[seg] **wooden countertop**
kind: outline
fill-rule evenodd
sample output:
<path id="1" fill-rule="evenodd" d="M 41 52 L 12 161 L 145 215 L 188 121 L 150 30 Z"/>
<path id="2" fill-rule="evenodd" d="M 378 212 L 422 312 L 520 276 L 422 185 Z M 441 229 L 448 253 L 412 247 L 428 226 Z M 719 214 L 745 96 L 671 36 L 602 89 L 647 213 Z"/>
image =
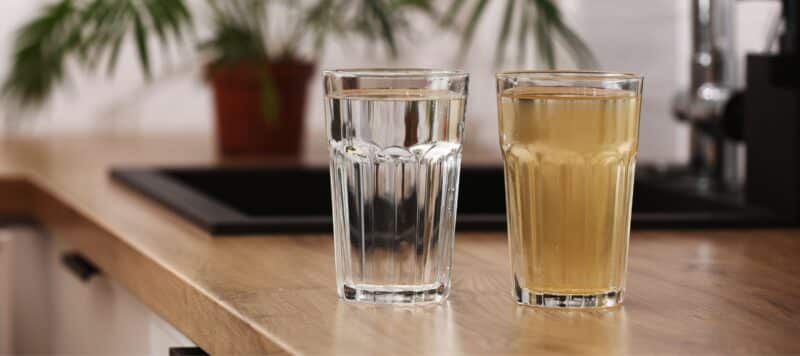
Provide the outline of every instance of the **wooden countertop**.
<path id="1" fill-rule="evenodd" d="M 0 213 L 32 215 L 43 222 L 52 235 L 68 242 L 101 267 L 104 273 L 127 289 L 207 351 L 216 354 L 272 352 L 310 354 L 553 354 L 576 353 L 607 354 L 775 354 L 800 353 L 800 253 L 800 230 L 634 231 L 631 244 L 628 295 L 622 308 L 590 312 L 546 310 L 517 306 L 512 301 L 506 241 L 502 234 L 459 234 L 456 241 L 453 294 L 447 303 L 419 308 L 352 305 L 339 301 L 335 291 L 332 243 L 330 235 L 233 237 L 214 239 L 155 203 L 109 180 L 108 169 L 112 165 L 218 164 L 207 139 L 87 139 L 5 139 L 0 146 Z"/>

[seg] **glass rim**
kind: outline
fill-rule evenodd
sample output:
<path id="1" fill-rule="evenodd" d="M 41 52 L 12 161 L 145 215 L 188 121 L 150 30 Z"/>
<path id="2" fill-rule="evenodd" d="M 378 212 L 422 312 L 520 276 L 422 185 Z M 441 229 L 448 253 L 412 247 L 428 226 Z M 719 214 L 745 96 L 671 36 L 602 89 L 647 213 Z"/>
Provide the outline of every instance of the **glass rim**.
<path id="1" fill-rule="evenodd" d="M 521 78 L 539 80 L 588 80 L 592 81 L 617 80 L 643 80 L 643 75 L 635 72 L 609 71 L 587 70 L 510 70 L 496 73 L 496 79 Z"/>
<path id="2" fill-rule="evenodd" d="M 323 77 L 352 78 L 378 78 L 401 79 L 449 78 L 459 79 L 468 77 L 470 75 L 466 71 L 429 68 L 353 68 L 351 69 L 332 69 L 323 71 Z"/>

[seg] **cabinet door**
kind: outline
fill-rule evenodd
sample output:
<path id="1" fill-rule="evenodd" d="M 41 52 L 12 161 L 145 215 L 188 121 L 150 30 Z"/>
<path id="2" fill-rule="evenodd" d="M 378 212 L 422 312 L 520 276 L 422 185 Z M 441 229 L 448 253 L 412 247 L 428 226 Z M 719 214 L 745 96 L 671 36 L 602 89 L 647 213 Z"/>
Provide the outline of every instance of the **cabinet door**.
<path id="1" fill-rule="evenodd" d="M 10 301 L 10 341 L 12 354 L 47 354 L 51 352 L 50 315 L 51 292 L 50 287 L 49 243 L 40 231 L 24 226 L 2 228 L 0 232 L 8 249 L 4 259 L 8 267 L 10 282 L 8 286 L 8 293 Z"/>
<path id="2" fill-rule="evenodd" d="M 51 239 L 53 246 L 50 252 L 51 278 L 51 348 L 54 353 L 99 354 L 146 354 L 150 351 L 148 345 L 149 333 L 148 325 L 150 311 L 131 296 L 126 291 L 103 275 L 99 274 L 87 280 L 82 280 L 60 261 L 64 254 L 72 252 L 70 248 L 56 239 Z"/>
<path id="3" fill-rule="evenodd" d="M 4 231 L 0 231 L 0 355 L 4 355 L 11 354 L 13 349 L 12 338 L 13 334 L 11 328 L 12 324 L 11 287 L 11 277 L 13 272 L 11 269 L 11 256 L 12 240 Z"/>
<path id="4" fill-rule="evenodd" d="M 86 280 L 82 279 L 61 261 L 63 256 L 74 251 L 67 245 L 56 238 L 49 238 L 35 230 L 29 230 L 24 233 L 16 233 L 13 240 L 14 250 L 13 266 L 12 301 L 15 314 L 12 321 L 13 341 L 13 354 L 92 354 L 115 355 L 167 355 L 170 346 L 194 346 L 187 338 L 137 300 L 122 287 L 100 273 Z"/>
<path id="5" fill-rule="evenodd" d="M 159 356 L 167 355 L 170 348 L 181 347 L 191 347 L 195 346 L 191 341 L 178 330 L 155 314 L 151 312 L 149 323 L 149 343 L 150 349 L 149 354 L 154 356 L 158 355 Z"/>

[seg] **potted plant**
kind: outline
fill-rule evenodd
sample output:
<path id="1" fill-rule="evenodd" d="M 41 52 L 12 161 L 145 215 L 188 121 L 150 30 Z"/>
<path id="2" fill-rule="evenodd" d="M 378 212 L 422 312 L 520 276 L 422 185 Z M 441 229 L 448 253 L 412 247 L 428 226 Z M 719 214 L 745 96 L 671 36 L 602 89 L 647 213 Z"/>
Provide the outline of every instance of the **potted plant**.
<path id="1" fill-rule="evenodd" d="M 265 152 L 279 154 L 296 154 L 300 149 L 300 137 L 303 131 L 305 102 L 308 83 L 314 69 L 313 61 L 306 58 L 316 58 L 325 42 L 325 37 L 332 33 L 340 34 L 357 33 L 369 40 L 380 40 L 386 45 L 391 55 L 396 55 L 396 32 L 406 29 L 406 14 L 413 11 L 427 12 L 431 9 L 427 1 L 385 0 L 352 1 L 348 0 L 325 0 L 316 2 L 247 0 L 207 2 L 211 10 L 214 36 L 200 47 L 211 51 L 213 60 L 208 67 L 208 77 L 213 87 L 216 111 L 218 141 L 224 153 Z M 313 52 L 309 57 L 302 54 L 304 45 Z M 279 19 L 283 25 L 279 29 L 269 25 Z M 270 33 L 278 30 L 282 31 L 276 35 Z"/>
<path id="2" fill-rule="evenodd" d="M 200 7 L 189 7 L 187 0 L 57 0 L 44 7 L 35 17 L 23 25 L 16 35 L 11 69 L 3 85 L 3 93 L 17 108 L 28 109 L 41 107 L 66 76 L 69 61 L 89 71 L 96 71 L 103 67 L 113 74 L 122 44 L 129 39 L 133 41 L 145 79 L 151 79 L 151 41 L 158 41 L 163 48 L 193 45 L 207 58 L 207 76 L 214 93 L 218 149 L 225 154 L 253 153 L 291 155 L 299 152 L 304 119 L 304 106 L 308 83 L 314 69 L 314 59 L 319 56 L 329 35 L 345 36 L 356 34 L 370 41 L 381 42 L 391 56 L 397 55 L 397 36 L 409 28 L 408 16 L 415 12 L 437 17 L 444 27 L 461 29 L 463 36 L 462 49 L 465 51 L 489 0 L 456 0 L 437 14 L 433 0 L 327 0 L 305 1 L 279 0 L 209 0 L 191 3 Z M 576 59 L 591 59 L 591 55 L 581 40 L 564 24 L 553 0 L 506 0 L 504 16 L 498 40 L 498 62 L 502 60 L 511 32 L 517 36 L 519 58 L 524 60 L 529 33 L 535 34 L 538 51 L 550 68 L 555 64 L 554 42 L 562 39 Z M 198 39 L 194 30 L 197 14 L 206 15 L 213 34 L 207 39 Z M 466 23 L 461 23 L 462 9 L 470 9 Z"/>
<path id="3" fill-rule="evenodd" d="M 302 35 L 300 23 L 303 19 L 293 19 L 292 33 L 276 40 L 286 41 L 278 46 L 279 52 L 270 51 L 267 36 L 269 17 L 273 12 L 266 1 L 235 1 L 231 2 L 209 2 L 212 14 L 213 37 L 200 47 L 213 52 L 213 59 L 207 66 L 207 77 L 213 89 L 216 117 L 216 131 L 218 146 L 224 154 L 261 153 L 291 155 L 299 153 L 304 121 L 304 109 L 308 83 L 314 68 L 313 63 L 299 56 L 296 49 Z M 298 16 L 295 8 L 285 5 L 288 18 Z"/>
<path id="4" fill-rule="evenodd" d="M 306 91 L 314 67 L 313 60 L 320 53 L 328 35 L 361 35 L 368 40 L 383 42 L 392 56 L 397 53 L 395 37 L 407 27 L 406 14 L 414 11 L 429 12 L 428 1 L 402 0 L 321 0 L 314 3 L 285 0 L 210 0 L 200 3 L 205 9 L 190 8 L 185 0 L 58 0 L 46 6 L 17 32 L 11 70 L 3 86 L 3 93 L 20 109 L 40 107 L 65 78 L 69 60 L 90 71 L 96 71 L 105 65 L 109 73 L 114 71 L 122 43 L 130 37 L 133 41 L 146 79 L 152 78 L 150 39 L 155 38 L 164 47 L 193 44 L 208 58 L 207 75 L 214 92 L 218 147 L 223 154 L 251 153 L 290 155 L 299 153 Z M 198 13 L 208 14 L 212 30 L 211 39 L 199 39 L 192 35 Z M 270 24 L 281 23 L 280 29 Z"/>

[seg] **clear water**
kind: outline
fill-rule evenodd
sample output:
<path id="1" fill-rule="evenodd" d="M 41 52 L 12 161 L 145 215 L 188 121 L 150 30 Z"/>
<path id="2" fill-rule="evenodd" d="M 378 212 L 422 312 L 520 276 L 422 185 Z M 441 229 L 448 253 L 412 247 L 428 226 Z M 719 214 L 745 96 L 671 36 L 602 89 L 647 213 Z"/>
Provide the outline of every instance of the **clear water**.
<path id="1" fill-rule="evenodd" d="M 326 103 L 331 161 L 331 176 L 338 293 L 345 299 L 381 303 L 409 303 L 439 301 L 449 293 L 461 153 L 461 139 L 463 128 L 464 99 L 438 91 L 355 90 L 338 97 L 328 98 Z"/>

